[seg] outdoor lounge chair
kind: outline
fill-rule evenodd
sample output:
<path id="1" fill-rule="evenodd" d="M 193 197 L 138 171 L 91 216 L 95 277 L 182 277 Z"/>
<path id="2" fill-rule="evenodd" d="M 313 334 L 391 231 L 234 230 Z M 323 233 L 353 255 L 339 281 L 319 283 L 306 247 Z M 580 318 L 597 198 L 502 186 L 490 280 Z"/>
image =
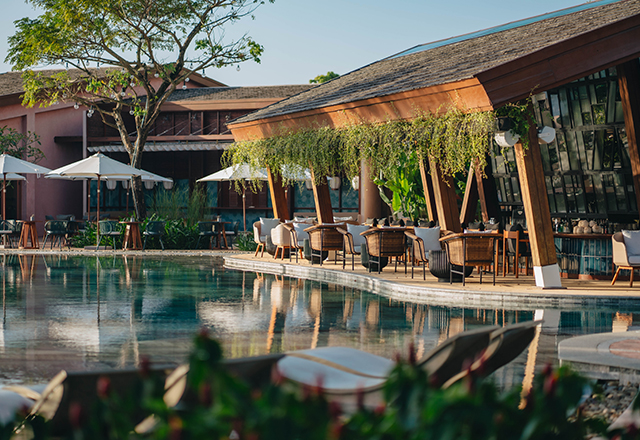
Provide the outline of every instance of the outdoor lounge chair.
<path id="1" fill-rule="evenodd" d="M 113 220 L 101 220 L 97 223 L 99 224 L 100 238 L 100 245 L 105 237 L 108 243 L 109 238 L 111 238 L 112 244 L 112 249 L 115 250 L 116 248 L 116 238 L 122 235 L 118 222 Z"/>
<path id="2" fill-rule="evenodd" d="M 617 268 L 611 283 L 613 286 L 619 275 L 621 269 L 625 269 L 630 270 L 630 282 L 629 286 L 632 287 L 634 279 L 634 269 L 640 269 L 640 231 L 634 231 L 625 230 L 615 233 L 612 237 L 613 263 Z"/>
<path id="3" fill-rule="evenodd" d="M 442 251 L 442 246 L 439 240 L 441 234 L 440 227 L 425 228 L 419 227 L 415 227 L 413 233 L 409 231 L 405 231 L 405 235 L 412 240 L 412 268 L 411 277 L 414 278 L 414 273 L 415 261 L 423 264 L 423 280 L 426 280 L 426 267 L 429 260 L 429 251 Z"/>
<path id="4" fill-rule="evenodd" d="M 67 232 L 67 221 L 59 220 L 49 220 L 44 223 L 45 236 L 43 242 L 42 249 L 45 249 L 47 241 L 49 240 L 51 250 L 57 243 L 61 249 L 63 245 L 63 239 L 66 238 Z"/>
<path id="5" fill-rule="evenodd" d="M 360 398 L 366 406 L 375 407 L 381 402 L 383 388 L 389 374 L 395 366 L 395 362 L 360 350 L 343 347 L 325 347 L 289 353 L 277 363 L 278 372 L 285 378 L 294 383 L 305 386 L 316 386 L 320 383 L 327 398 L 345 405 L 346 409 L 354 408 Z M 475 373 L 484 378 L 501 366 L 511 361 L 526 348 L 535 335 L 535 328 L 541 321 L 530 321 L 501 328 L 493 327 L 481 328 L 460 333 L 448 339 L 435 348 L 417 363 L 429 373 L 431 383 L 435 386 L 448 386 L 462 378 L 468 364 L 474 365 L 478 359 L 482 359 L 486 368 L 476 368 Z"/>

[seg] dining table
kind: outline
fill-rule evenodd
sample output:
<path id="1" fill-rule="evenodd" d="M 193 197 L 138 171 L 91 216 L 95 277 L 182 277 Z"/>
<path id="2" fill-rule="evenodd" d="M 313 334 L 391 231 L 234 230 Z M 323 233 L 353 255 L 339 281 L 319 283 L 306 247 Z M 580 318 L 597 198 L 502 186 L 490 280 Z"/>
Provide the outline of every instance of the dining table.
<path id="1" fill-rule="evenodd" d="M 20 236 L 19 241 L 19 249 L 39 249 L 39 243 L 36 224 L 36 220 L 17 220 L 17 222 L 22 223 L 22 227 Z"/>
<path id="2" fill-rule="evenodd" d="M 142 249 L 142 243 L 140 230 L 140 226 L 141 222 L 137 221 L 120 221 L 120 223 L 125 225 L 125 229 L 123 245 L 123 250 L 131 249 L 132 250 L 138 250 Z"/>

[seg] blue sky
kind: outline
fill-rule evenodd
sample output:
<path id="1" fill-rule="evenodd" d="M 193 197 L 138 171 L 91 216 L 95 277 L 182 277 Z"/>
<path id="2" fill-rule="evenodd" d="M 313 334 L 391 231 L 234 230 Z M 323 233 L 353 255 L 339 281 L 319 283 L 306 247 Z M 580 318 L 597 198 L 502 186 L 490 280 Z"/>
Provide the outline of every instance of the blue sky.
<path id="1" fill-rule="evenodd" d="M 580 4 L 580 0 L 452 0 L 446 1 L 424 0 L 325 0 L 321 2 L 302 0 L 276 0 L 274 4 L 268 3 L 258 9 L 255 20 L 245 19 L 226 30 L 228 35 L 248 34 L 265 47 L 262 63 L 243 63 L 239 71 L 235 68 L 208 69 L 206 75 L 226 84 L 236 86 L 293 84 L 307 83 L 314 76 L 331 71 L 343 74 L 416 45 L 443 39 Z M 0 5 L 5 6 L 0 21 L 0 60 L 5 61 L 7 47 L 6 38 L 14 33 L 13 21 L 26 16 L 35 17 L 36 13 L 31 6 L 12 0 L 0 0 Z M 11 66 L 2 63 L 0 72 L 10 71 Z"/>

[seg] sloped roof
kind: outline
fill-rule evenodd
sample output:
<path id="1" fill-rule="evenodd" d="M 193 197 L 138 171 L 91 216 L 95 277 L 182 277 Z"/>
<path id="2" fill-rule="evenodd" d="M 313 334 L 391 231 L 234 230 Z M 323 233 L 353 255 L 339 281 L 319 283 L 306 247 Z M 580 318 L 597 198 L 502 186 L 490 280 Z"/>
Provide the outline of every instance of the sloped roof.
<path id="1" fill-rule="evenodd" d="M 371 64 L 304 92 L 234 120 L 232 124 L 238 124 L 333 106 L 470 79 L 483 72 L 546 48 L 560 42 L 580 36 L 596 29 L 640 14 L 640 0 L 603 0 L 509 24 L 464 36 L 416 47 L 402 53 Z"/>
<path id="2" fill-rule="evenodd" d="M 181 101 L 179 102 L 192 101 L 227 100 L 258 99 L 279 99 L 289 97 L 308 90 L 316 86 L 309 84 L 303 84 L 301 85 L 258 86 L 248 87 L 217 87 L 195 88 L 183 90 L 177 90 L 169 97 L 168 101 Z"/>

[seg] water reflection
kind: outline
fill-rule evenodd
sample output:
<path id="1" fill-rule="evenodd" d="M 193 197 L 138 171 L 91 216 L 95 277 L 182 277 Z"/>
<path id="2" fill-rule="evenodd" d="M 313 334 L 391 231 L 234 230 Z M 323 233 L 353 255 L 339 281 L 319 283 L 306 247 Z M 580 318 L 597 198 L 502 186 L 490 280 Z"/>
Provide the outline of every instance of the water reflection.
<path id="1" fill-rule="evenodd" d="M 486 325 L 501 325 L 539 318 L 545 318 L 545 324 L 528 349 L 510 365 L 498 371 L 496 377 L 499 383 L 530 385 L 536 371 L 549 362 L 555 362 L 558 342 L 572 335 L 608 331 L 627 331 L 638 327 L 638 310 L 598 309 L 556 309 L 540 310 L 524 307 L 520 310 L 448 307 L 400 302 L 354 289 L 285 277 L 214 269 L 210 257 L 171 257 L 159 258 L 132 256 L 79 257 L 64 255 L 2 255 L 2 281 L 3 315 L 0 328 L 0 383 L 40 381 L 50 378 L 61 369 L 77 370 L 119 367 L 138 364 L 144 355 L 159 363 L 180 363 L 186 359 L 193 334 L 204 325 L 223 343 L 227 357 L 250 356 L 331 345 L 351 346 L 387 357 L 406 352 L 409 345 L 414 345 L 420 357 L 445 339 L 463 331 Z"/>

